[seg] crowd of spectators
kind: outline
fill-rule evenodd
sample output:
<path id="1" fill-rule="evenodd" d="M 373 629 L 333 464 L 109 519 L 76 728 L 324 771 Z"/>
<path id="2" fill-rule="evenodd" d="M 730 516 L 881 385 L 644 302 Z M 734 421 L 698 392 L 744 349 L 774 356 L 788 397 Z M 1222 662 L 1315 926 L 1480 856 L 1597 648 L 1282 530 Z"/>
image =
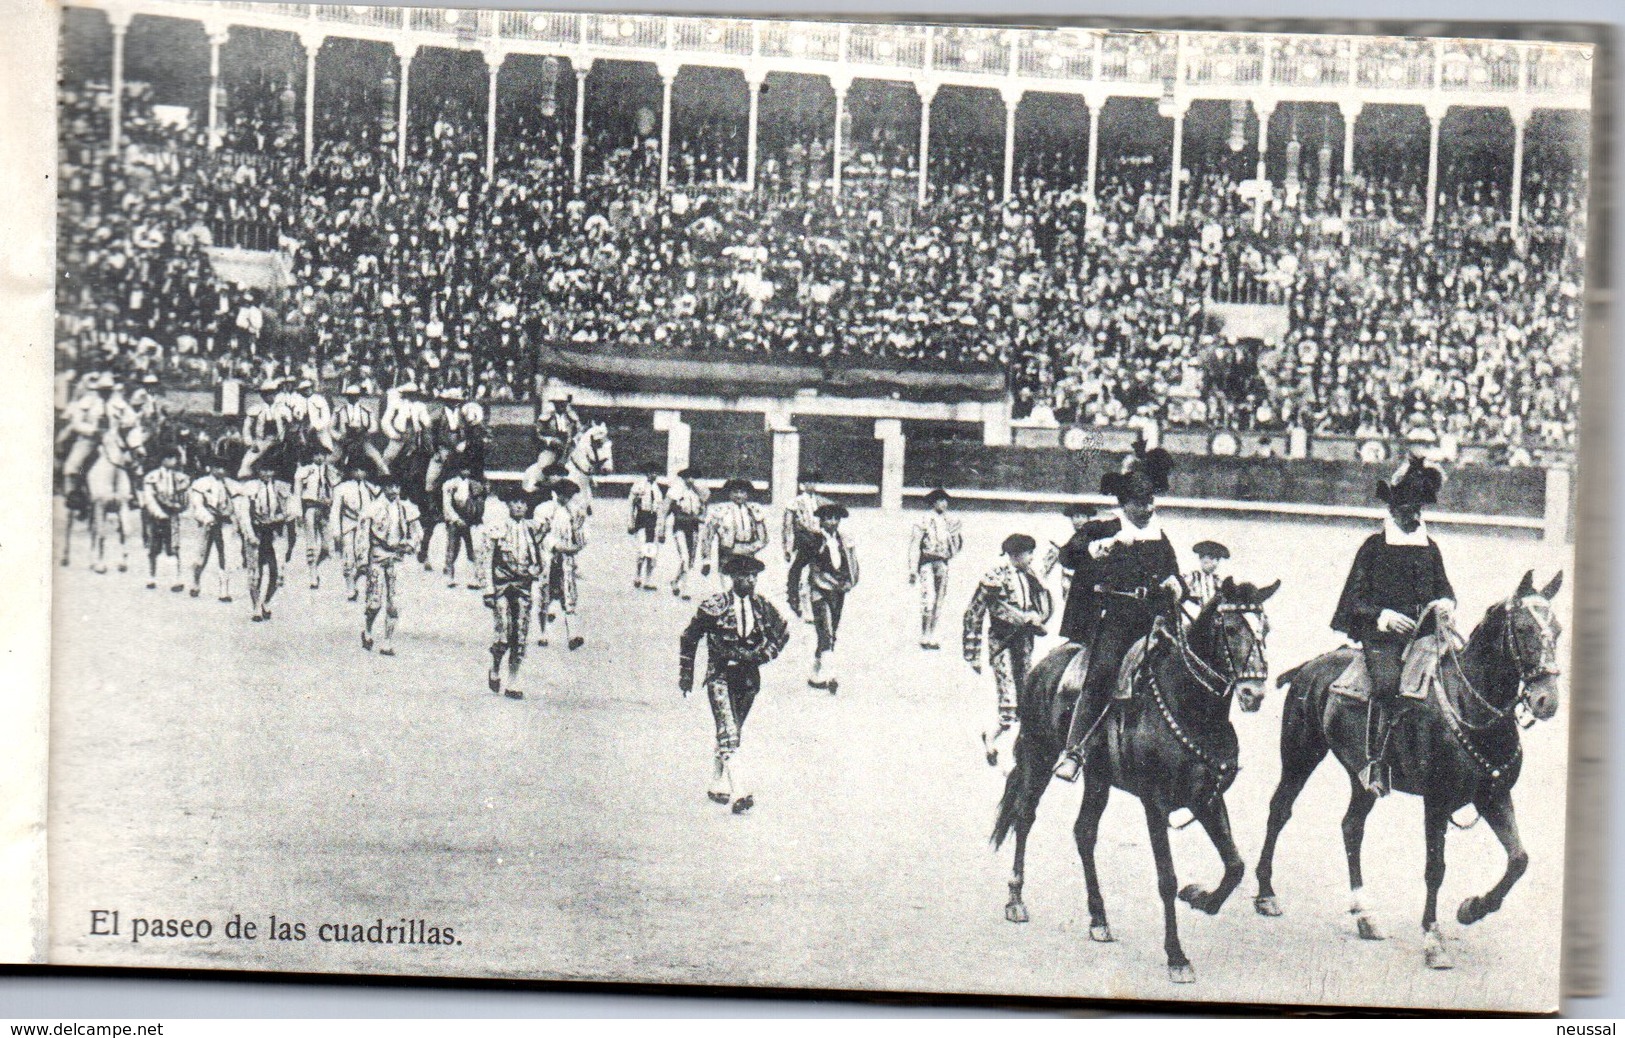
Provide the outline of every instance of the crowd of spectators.
<path id="1" fill-rule="evenodd" d="M 1166 156 L 1103 148 L 1095 195 L 1085 192 L 1083 158 L 1044 138 L 1017 162 L 1011 200 L 1002 199 L 1002 156 L 977 137 L 934 136 L 929 204 L 916 205 L 918 133 L 907 120 L 852 121 L 839 206 L 832 199 L 830 134 L 791 122 L 763 131 L 756 192 L 742 192 L 741 127 L 691 117 L 671 139 L 670 187 L 659 191 L 659 131 L 634 112 L 574 183 L 570 113 L 509 115 L 496 142 L 494 178 L 486 180 L 484 110 L 447 104 L 413 127 L 404 167 L 397 169 L 393 135 L 374 114 L 320 140 L 309 170 L 280 83 L 237 86 L 215 151 L 192 124 L 164 119 L 136 87 L 125 101 L 123 154 L 108 156 L 106 90 L 63 87 L 59 310 L 63 347 L 81 370 L 106 362 L 196 383 L 290 374 L 377 390 L 406 379 L 461 387 L 482 400 L 527 399 L 539 344 L 646 354 L 1004 372 L 1019 415 L 1106 427 L 1145 417 L 1178 425 L 1571 446 L 1575 432 L 1581 303 L 1583 176 L 1571 170 L 1526 170 L 1523 236 L 1507 233 L 1505 187 L 1455 170 L 1431 232 L 1421 227 L 1425 193 L 1413 162 L 1377 153 L 1345 184 L 1306 155 L 1301 172 L 1261 205 L 1241 192 L 1235 163 L 1197 153 L 1181 186 L 1182 219 L 1170 224 Z M 285 257 L 257 289 L 214 276 L 206 246 L 244 245 Z M 1285 326 L 1257 336 L 1236 322 L 1234 302 L 1270 303 Z"/>

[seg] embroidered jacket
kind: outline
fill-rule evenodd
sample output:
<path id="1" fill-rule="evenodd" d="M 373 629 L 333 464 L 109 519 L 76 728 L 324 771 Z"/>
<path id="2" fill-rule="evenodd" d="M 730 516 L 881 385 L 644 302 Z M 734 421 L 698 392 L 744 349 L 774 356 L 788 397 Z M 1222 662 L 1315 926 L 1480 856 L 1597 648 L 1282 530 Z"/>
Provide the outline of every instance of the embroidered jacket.
<path id="1" fill-rule="evenodd" d="M 910 553 L 910 572 L 916 571 L 923 563 L 931 561 L 949 561 L 962 551 L 963 539 L 960 520 L 933 511 L 914 526 L 911 534 Z"/>
<path id="2" fill-rule="evenodd" d="M 687 690 L 693 687 L 696 649 L 703 638 L 707 646 L 707 679 L 730 666 L 759 666 L 775 659 L 789 642 L 788 626 L 775 607 L 758 593 L 741 600 L 731 591 L 711 596 L 703 601 L 680 637 L 680 687 Z M 750 610 L 748 616 L 741 616 L 741 608 Z"/>
<path id="3" fill-rule="evenodd" d="M 699 552 L 701 558 L 707 557 L 714 539 L 719 559 L 726 555 L 756 555 L 767 546 L 769 537 L 766 514 L 761 506 L 753 502 L 741 504 L 728 501 L 712 505 L 709 509 Z"/>
<path id="4" fill-rule="evenodd" d="M 987 650 L 990 658 L 1003 651 L 1018 638 L 1030 637 L 1042 632 L 1053 612 L 1053 603 L 1050 595 L 1036 576 L 1005 563 L 989 571 L 981 580 L 964 615 L 962 637 L 963 655 L 968 662 L 980 663 L 985 617 L 987 633 Z"/>

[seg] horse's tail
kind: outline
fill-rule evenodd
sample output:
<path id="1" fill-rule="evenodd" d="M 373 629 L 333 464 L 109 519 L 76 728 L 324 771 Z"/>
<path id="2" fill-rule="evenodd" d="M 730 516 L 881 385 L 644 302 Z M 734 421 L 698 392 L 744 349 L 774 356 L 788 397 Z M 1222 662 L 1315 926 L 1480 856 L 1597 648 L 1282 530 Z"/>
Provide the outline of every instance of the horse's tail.
<path id="1" fill-rule="evenodd" d="M 1025 784 L 1021 762 L 1023 757 L 1017 755 L 1017 768 L 1011 771 L 1007 778 L 990 840 L 995 849 L 999 848 L 1014 829 L 1021 809 L 1022 792 Z"/>
<path id="2" fill-rule="evenodd" d="M 1007 777 L 990 841 L 997 849 L 1014 829 L 1023 813 L 1032 809 L 1026 802 L 1035 788 L 1040 794 L 1047 783 L 1028 783 L 1028 769 L 1043 769 L 1045 774 L 1060 751 L 1057 747 L 1046 755 L 1043 748 L 1056 746 L 1059 737 L 1053 730 L 1052 701 L 1061 675 L 1077 651 L 1076 646 L 1064 645 L 1054 649 L 1031 670 L 1018 692 L 1018 713 L 1020 728 L 1012 750 L 1015 766 Z"/>

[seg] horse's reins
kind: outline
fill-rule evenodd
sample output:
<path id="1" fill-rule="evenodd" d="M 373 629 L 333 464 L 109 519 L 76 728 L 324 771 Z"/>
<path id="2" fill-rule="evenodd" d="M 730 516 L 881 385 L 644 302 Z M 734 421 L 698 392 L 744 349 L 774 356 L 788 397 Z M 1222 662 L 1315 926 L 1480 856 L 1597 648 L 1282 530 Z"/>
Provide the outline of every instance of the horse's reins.
<path id="1" fill-rule="evenodd" d="M 1172 631 L 1160 616 L 1158 622 L 1166 635 L 1179 647 L 1187 671 L 1197 683 L 1210 693 L 1220 697 L 1231 694 L 1237 682 L 1250 677 L 1267 678 L 1266 668 L 1261 665 L 1253 673 L 1244 673 L 1244 669 L 1252 671 L 1251 665 L 1256 657 L 1262 664 L 1266 632 L 1262 630 L 1258 632 L 1246 659 L 1239 665 L 1231 653 L 1230 641 L 1224 635 L 1221 625 L 1216 622 L 1220 653 L 1226 669 L 1223 673 L 1200 657 L 1190 646 L 1181 624 L 1175 624 Z M 1215 607 L 1219 614 L 1262 614 L 1257 606 L 1225 603 Z"/>
<path id="2" fill-rule="evenodd" d="M 1476 725 L 1467 719 L 1446 694 L 1441 681 L 1436 697 L 1441 707 L 1441 713 L 1457 742 L 1485 774 L 1498 781 L 1503 771 L 1516 765 L 1522 754 L 1521 743 L 1515 744 L 1512 754 L 1504 766 L 1498 767 L 1488 760 L 1471 742 L 1471 733 L 1487 730 L 1511 718 L 1525 730 L 1535 722 L 1532 716 L 1526 721 L 1517 716 L 1520 709 L 1527 709 L 1529 685 L 1543 677 L 1555 676 L 1561 672 L 1538 663 L 1531 668 L 1525 667 L 1513 617 L 1516 597 L 1509 597 L 1503 604 L 1502 646 L 1519 669 L 1519 695 L 1511 706 L 1501 707 L 1493 704 L 1474 688 L 1449 637 L 1450 631 L 1441 629 L 1436 603 L 1424 611 L 1417 625 L 1432 612 L 1438 636 L 1445 639 L 1446 649 L 1443 655 L 1451 661 L 1466 692 L 1491 716 L 1489 720 Z"/>

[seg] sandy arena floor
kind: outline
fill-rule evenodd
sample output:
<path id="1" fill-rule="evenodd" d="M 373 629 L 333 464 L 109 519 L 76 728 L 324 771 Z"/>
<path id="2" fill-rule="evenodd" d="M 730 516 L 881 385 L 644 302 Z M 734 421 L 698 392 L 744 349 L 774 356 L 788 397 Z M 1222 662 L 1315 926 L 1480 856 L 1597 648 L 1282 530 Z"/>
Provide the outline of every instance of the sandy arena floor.
<path id="1" fill-rule="evenodd" d="M 1200 981 L 1178 988 L 1166 981 L 1153 867 L 1138 803 L 1114 793 L 1098 854 L 1117 944 L 1091 944 L 1072 827 L 1080 789 L 1057 783 L 1043 802 L 1028 856 L 1029 925 L 1003 920 L 1010 853 L 986 842 L 1002 780 L 982 759 L 976 737 L 995 709 L 991 679 L 974 675 L 958 656 L 958 615 L 1009 531 L 1060 540 L 1069 530 L 1061 517 L 964 513 L 968 549 L 955 568 L 941 653 L 917 649 L 917 596 L 905 581 L 908 516 L 859 510 L 851 520 L 865 571 L 844 619 L 839 696 L 808 689 L 812 628 L 796 624 L 791 648 L 771 667 L 744 735 L 756 778 L 757 810 L 738 818 L 704 800 L 713 728 L 703 697 L 677 694 L 677 635 L 694 604 L 631 589 L 633 551 L 621 502 L 604 502 L 591 524 L 581 590 L 585 649 L 532 649 L 530 698 L 514 703 L 485 690 L 490 619 L 477 594 L 420 571 L 406 573 L 398 657 L 382 658 L 359 647 L 360 607 L 347 603 L 333 562 L 322 591 L 307 590 L 302 545 L 269 624 L 252 624 L 241 573 L 232 605 L 144 589 L 144 558 L 127 573 L 91 574 L 82 541 L 57 583 L 50 862 L 55 962 L 71 963 L 1275 1002 L 1554 1009 L 1558 978 L 1567 712 L 1525 734 L 1527 764 L 1515 797 L 1532 867 L 1499 914 L 1471 929 L 1454 924 L 1454 905 L 1493 884 L 1505 859 L 1486 826 L 1451 834 L 1441 909 L 1457 968 L 1430 972 L 1421 961 L 1422 848 L 1420 800 L 1395 795 L 1374 811 L 1366 839 L 1367 898 L 1391 939 L 1363 944 L 1350 927 L 1339 823 L 1347 793 L 1341 769 L 1326 763 L 1300 801 L 1276 860 L 1282 919 L 1256 916 L 1252 872 L 1276 775 L 1281 693 L 1275 689 L 1259 715 L 1237 715 L 1243 771 L 1227 798 L 1250 873 L 1221 915 L 1181 913 L 1181 934 Z M 1164 520 L 1178 547 L 1212 536 L 1232 547 L 1235 577 L 1285 583 L 1270 605 L 1275 673 L 1337 643 L 1326 623 L 1363 526 L 1171 515 Z M 1475 619 L 1532 567 L 1542 584 L 1571 554 L 1524 537 L 1445 531 L 1438 534 L 1466 616 Z M 379 946 L 318 941 L 321 923 L 397 924 L 404 918 L 455 930 L 454 945 Z M 1220 866 L 1199 826 L 1172 835 L 1181 882 L 1215 882 Z M 134 918 L 211 919 L 211 939 L 129 939 Z M 268 940 L 271 915 L 306 925 L 306 941 Z M 259 923 L 258 940 L 226 939 L 222 927 L 234 914 Z M 96 909 L 121 912 L 120 937 L 90 935 Z M 782 603 L 783 560 L 775 558 L 763 586 Z M 1571 629 L 1568 590 L 1557 609 Z"/>

